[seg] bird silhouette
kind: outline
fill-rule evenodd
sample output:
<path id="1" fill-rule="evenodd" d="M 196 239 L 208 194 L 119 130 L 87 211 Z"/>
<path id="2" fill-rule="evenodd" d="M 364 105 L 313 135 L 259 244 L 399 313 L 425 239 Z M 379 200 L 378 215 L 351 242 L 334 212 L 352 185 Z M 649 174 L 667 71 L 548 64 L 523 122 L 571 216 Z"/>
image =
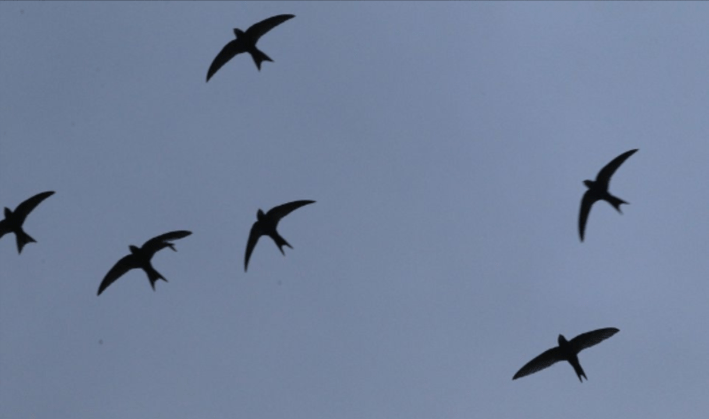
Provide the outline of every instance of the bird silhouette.
<path id="1" fill-rule="evenodd" d="M 580 381 L 583 382 L 582 377 L 588 380 L 580 364 L 577 356 L 580 351 L 595 345 L 617 333 L 620 330 L 616 328 L 603 328 L 578 335 L 569 342 L 562 334 L 558 335 L 558 346 L 544 352 L 526 364 L 514 375 L 513 380 L 529 375 L 544 369 L 560 361 L 568 361 L 574 369 Z"/>
<path id="2" fill-rule="evenodd" d="M 273 208 L 266 213 L 259 209 L 257 213 L 257 220 L 253 225 L 250 231 L 246 249 L 244 266 L 246 272 L 251 255 L 260 237 L 264 235 L 271 237 L 276 244 L 284 256 L 283 246 L 293 247 L 277 232 L 278 223 L 281 219 L 296 209 L 309 204 L 315 203 L 315 201 L 309 200 L 300 200 L 284 204 Z"/>
<path id="3" fill-rule="evenodd" d="M 273 60 L 257 48 L 256 44 L 261 37 L 275 27 L 296 16 L 289 14 L 283 14 L 268 18 L 249 27 L 245 32 L 237 28 L 233 29 L 236 38 L 225 45 L 213 61 L 208 71 L 206 80 L 208 81 L 221 67 L 238 54 L 246 52 L 250 54 L 260 72 L 262 61 L 269 61 L 273 62 Z"/>
<path id="4" fill-rule="evenodd" d="M 130 254 L 123 257 L 111 268 L 102 281 L 96 295 L 100 295 L 107 287 L 131 269 L 140 268 L 146 272 L 152 288 L 155 290 L 155 282 L 160 279 L 167 281 L 152 265 L 151 260 L 155 253 L 167 247 L 177 251 L 171 241 L 183 238 L 192 234 L 190 231 L 173 231 L 155 237 L 147 241 L 139 248 L 133 245 L 129 245 Z"/>
<path id="5" fill-rule="evenodd" d="M 28 243 L 36 241 L 23 230 L 22 226 L 26 218 L 31 211 L 45 199 L 54 194 L 54 191 L 47 191 L 35 195 L 18 205 L 14 212 L 5 206 L 4 213 L 5 218 L 0 223 L 0 238 L 10 232 L 15 233 L 18 254 L 21 254 L 23 247 Z"/>
<path id="6" fill-rule="evenodd" d="M 584 183 L 588 189 L 582 198 L 579 219 L 579 232 L 581 241 L 583 242 L 586 223 L 592 206 L 597 200 L 604 200 L 610 203 L 618 212 L 622 214 L 620 207 L 621 204 L 626 204 L 628 203 L 610 194 L 608 191 L 610 180 L 614 173 L 626 159 L 639 150 L 634 148 L 618 156 L 599 171 L 595 181 L 585 180 Z"/>

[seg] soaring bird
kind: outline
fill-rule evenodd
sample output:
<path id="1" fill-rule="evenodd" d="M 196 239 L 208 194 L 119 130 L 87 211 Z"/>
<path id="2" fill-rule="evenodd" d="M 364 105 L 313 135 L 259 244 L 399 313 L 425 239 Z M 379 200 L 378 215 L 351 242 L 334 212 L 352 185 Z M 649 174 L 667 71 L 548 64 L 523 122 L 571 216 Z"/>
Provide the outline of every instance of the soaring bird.
<path id="1" fill-rule="evenodd" d="M 251 254 L 261 236 L 266 235 L 272 238 L 284 256 L 283 245 L 293 248 L 277 231 L 278 224 L 281 219 L 296 209 L 309 204 L 315 203 L 315 201 L 309 200 L 300 200 L 280 205 L 273 208 L 266 213 L 259 209 L 257 213 L 257 220 L 253 225 L 250 231 L 246 249 L 244 266 L 246 272 Z"/>
<path id="2" fill-rule="evenodd" d="M 237 28 L 233 29 L 236 38 L 225 45 L 213 61 L 208 71 L 206 80 L 208 81 L 221 67 L 238 54 L 246 52 L 251 55 L 259 71 L 260 71 L 262 61 L 274 61 L 256 47 L 256 43 L 262 36 L 275 27 L 296 16 L 290 14 L 283 14 L 268 18 L 249 27 L 245 32 Z"/>
<path id="3" fill-rule="evenodd" d="M 514 375 L 513 380 L 522 377 L 529 375 L 546 368 L 559 361 L 568 361 L 574 369 L 580 381 L 583 382 L 582 377 L 588 380 L 580 364 L 577 356 L 580 351 L 595 345 L 619 332 L 618 328 L 604 328 L 581 334 L 569 341 L 561 334 L 558 337 L 558 346 L 544 352 L 526 364 Z"/>
<path id="4" fill-rule="evenodd" d="M 31 211 L 45 199 L 54 194 L 54 191 L 47 191 L 38 194 L 26 200 L 17 206 L 14 212 L 5 206 L 4 213 L 5 218 L 0 223 L 0 238 L 6 234 L 11 232 L 15 233 L 18 252 L 19 255 L 26 243 L 37 242 L 23 230 L 22 226 L 26 218 Z"/>
<path id="5" fill-rule="evenodd" d="M 130 254 L 123 257 L 112 267 L 101 282 L 97 295 L 99 295 L 110 285 L 129 270 L 136 268 L 140 268 L 145 271 L 152 287 L 155 291 L 155 282 L 160 279 L 167 281 L 152 265 L 151 260 L 155 253 L 167 247 L 177 251 L 171 241 L 183 238 L 192 234 L 190 231 L 173 231 L 155 237 L 147 241 L 139 248 L 133 245 L 129 245 Z"/>
<path id="6" fill-rule="evenodd" d="M 608 190 L 611 176 L 627 158 L 634 154 L 639 149 L 632 149 L 618 156 L 599 171 L 595 181 L 585 180 L 584 183 L 588 189 L 585 193 L 582 199 L 579 218 L 579 232 L 581 241 L 583 242 L 586 222 L 592 206 L 597 200 L 604 200 L 610 203 L 618 212 L 622 214 L 620 207 L 621 204 L 626 204 L 628 203 L 610 194 Z"/>

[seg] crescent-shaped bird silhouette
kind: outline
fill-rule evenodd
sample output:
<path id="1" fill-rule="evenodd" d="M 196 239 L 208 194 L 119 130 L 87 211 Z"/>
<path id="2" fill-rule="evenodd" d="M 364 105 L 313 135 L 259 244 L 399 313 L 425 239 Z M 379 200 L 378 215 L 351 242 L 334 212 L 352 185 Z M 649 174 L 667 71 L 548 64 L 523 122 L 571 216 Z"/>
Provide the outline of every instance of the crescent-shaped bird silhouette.
<path id="1" fill-rule="evenodd" d="M 293 247 L 277 232 L 278 223 L 281 219 L 296 209 L 309 204 L 315 203 L 315 201 L 309 200 L 300 200 L 287 203 L 273 208 L 266 213 L 259 209 L 257 213 L 257 220 L 251 228 L 247 244 L 245 256 L 244 267 L 246 272 L 251 255 L 260 237 L 264 235 L 271 237 L 276 244 L 284 256 L 283 246 Z"/>
<path id="2" fill-rule="evenodd" d="M 619 332 L 618 328 L 603 328 L 578 335 L 569 342 L 562 334 L 558 335 L 558 346 L 550 349 L 544 352 L 526 364 L 514 375 L 513 380 L 529 375 L 544 369 L 560 361 L 568 361 L 574 369 L 580 381 L 583 382 L 582 377 L 588 380 L 580 364 L 577 356 L 580 351 L 595 345 Z"/>
<path id="3" fill-rule="evenodd" d="M 123 275 L 130 270 L 138 268 L 142 269 L 146 272 L 152 288 L 155 290 L 155 282 L 160 279 L 167 281 L 152 265 L 151 260 L 155 253 L 167 247 L 177 251 L 171 241 L 183 238 L 192 234 L 190 231 L 173 231 L 155 237 L 147 241 L 139 248 L 133 245 L 129 245 L 130 254 L 123 257 L 111 268 L 102 281 L 96 295 L 100 295 L 106 288 Z"/>
<path id="4" fill-rule="evenodd" d="M 6 234 L 11 232 L 15 234 L 18 254 L 21 254 L 23 247 L 28 243 L 37 241 L 27 234 L 23 229 L 23 223 L 30 212 L 44 200 L 55 193 L 54 191 L 47 191 L 38 194 L 26 200 L 17 206 L 14 212 L 5 206 L 4 211 L 4 218 L 0 223 L 0 238 Z"/>
<path id="5" fill-rule="evenodd" d="M 588 188 L 582 199 L 581 204 L 578 227 L 581 241 L 583 242 L 586 223 L 592 206 L 597 200 L 604 200 L 610 203 L 618 212 L 622 214 L 620 207 L 621 204 L 628 204 L 627 202 L 610 194 L 608 190 L 611 177 L 625 160 L 639 150 L 634 148 L 618 156 L 599 171 L 595 181 L 587 180 L 583 182 Z"/>
<path id="6" fill-rule="evenodd" d="M 273 62 L 273 60 L 257 48 L 256 44 L 261 37 L 275 27 L 296 16 L 289 14 L 283 14 L 268 18 L 249 27 L 245 32 L 237 28 L 233 28 L 236 39 L 235 39 L 226 44 L 213 61 L 208 71 L 206 80 L 208 81 L 221 67 L 238 54 L 246 52 L 250 54 L 260 72 L 262 61 L 269 61 Z"/>

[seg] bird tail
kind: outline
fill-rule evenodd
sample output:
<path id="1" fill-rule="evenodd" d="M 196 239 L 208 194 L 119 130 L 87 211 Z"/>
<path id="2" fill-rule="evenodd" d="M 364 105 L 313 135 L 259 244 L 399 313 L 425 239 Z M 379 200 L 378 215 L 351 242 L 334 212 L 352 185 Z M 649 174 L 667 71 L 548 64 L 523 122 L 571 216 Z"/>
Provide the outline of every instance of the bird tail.
<path id="1" fill-rule="evenodd" d="M 292 246 L 281 236 L 277 233 L 273 234 L 273 239 L 278 247 L 282 254 L 285 255 L 283 248 L 283 246 L 287 246 L 292 249 Z"/>
<path id="2" fill-rule="evenodd" d="M 18 254 L 22 252 L 23 247 L 28 243 L 33 242 L 37 243 L 35 242 L 37 241 L 27 234 L 24 230 L 20 229 L 16 233 L 16 240 L 18 252 Z"/>
<path id="3" fill-rule="evenodd" d="M 149 265 L 145 270 L 150 282 L 151 286 L 155 292 L 155 283 L 160 279 L 165 280 L 163 281 L 168 282 L 159 272 L 152 267 L 152 265 Z"/>
<path id="4" fill-rule="evenodd" d="M 626 202 L 619 198 L 612 195 L 608 194 L 607 200 L 618 212 L 622 214 L 622 212 L 620 206 L 622 204 L 629 204 Z"/>
<path id="5" fill-rule="evenodd" d="M 252 57 L 259 71 L 260 71 L 261 67 L 261 63 L 264 61 L 268 61 L 273 62 L 273 60 L 264 53 L 256 48 L 254 48 L 254 51 L 250 53 Z"/>
<path id="6" fill-rule="evenodd" d="M 580 365 L 580 363 L 572 363 L 572 364 L 577 375 L 580 381 L 583 382 L 582 377 L 588 380 L 586 376 L 584 371 Z"/>

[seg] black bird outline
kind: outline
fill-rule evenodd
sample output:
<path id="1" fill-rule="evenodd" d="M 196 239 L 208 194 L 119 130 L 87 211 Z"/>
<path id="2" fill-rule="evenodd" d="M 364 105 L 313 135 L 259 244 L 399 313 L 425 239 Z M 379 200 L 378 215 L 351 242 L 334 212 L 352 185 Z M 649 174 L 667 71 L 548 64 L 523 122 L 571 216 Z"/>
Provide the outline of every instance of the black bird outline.
<path id="1" fill-rule="evenodd" d="M 513 380 L 529 375 L 544 369 L 560 361 L 568 361 L 574 369 L 580 381 L 583 382 L 582 377 L 588 380 L 578 360 L 578 353 L 597 344 L 619 332 L 619 329 L 610 327 L 592 331 L 581 334 L 569 341 L 561 334 L 558 337 L 558 346 L 550 349 L 544 352 L 526 364 L 514 375 Z"/>
<path id="2" fill-rule="evenodd" d="M 0 238 L 10 232 L 15 233 L 18 252 L 20 255 L 25 245 L 32 242 L 36 243 L 36 240 L 27 234 L 22 227 L 27 216 L 44 200 L 55 193 L 54 191 L 47 191 L 35 195 L 29 198 L 18 205 L 14 212 L 5 206 L 4 211 L 4 218 L 0 223 Z"/>
<path id="3" fill-rule="evenodd" d="M 160 279 L 167 281 L 152 265 L 151 260 L 155 253 L 167 247 L 176 252 L 174 245 L 171 241 L 183 238 L 192 234 L 190 231 L 173 231 L 160 235 L 148 240 L 139 248 L 133 245 L 129 245 L 130 254 L 123 257 L 111 268 L 102 281 L 98 290 L 97 296 L 101 294 L 106 288 L 131 269 L 140 268 L 144 270 L 150 282 L 151 286 L 155 292 L 155 282 Z"/>
<path id="4" fill-rule="evenodd" d="M 259 209 L 257 213 L 257 221 L 252 225 L 247 244 L 245 255 L 244 267 L 246 272 L 251 255 L 260 237 L 264 235 L 271 237 L 283 255 L 285 256 L 283 246 L 287 246 L 293 248 L 277 231 L 278 224 L 281 219 L 293 211 L 303 206 L 317 202 L 312 200 L 299 200 L 280 205 L 273 208 L 266 213 Z"/>
<path id="5" fill-rule="evenodd" d="M 596 181 L 586 180 L 583 182 L 588 189 L 584 194 L 581 203 L 579 218 L 579 231 L 581 243 L 583 242 L 586 223 L 592 206 L 596 201 L 601 200 L 609 202 L 618 212 L 623 214 L 619 205 L 628 203 L 610 194 L 608 190 L 611 177 L 625 160 L 639 150 L 634 148 L 618 156 L 600 170 L 596 177 Z"/>
<path id="6" fill-rule="evenodd" d="M 208 71 L 206 81 L 208 82 L 213 75 L 225 64 L 238 54 L 246 52 L 250 54 L 260 72 L 262 61 L 269 61 L 273 62 L 273 60 L 257 48 L 256 44 L 261 37 L 275 27 L 288 20 L 296 16 L 289 13 L 270 17 L 249 27 L 245 32 L 237 28 L 233 29 L 236 38 L 225 45 L 213 61 Z"/>

